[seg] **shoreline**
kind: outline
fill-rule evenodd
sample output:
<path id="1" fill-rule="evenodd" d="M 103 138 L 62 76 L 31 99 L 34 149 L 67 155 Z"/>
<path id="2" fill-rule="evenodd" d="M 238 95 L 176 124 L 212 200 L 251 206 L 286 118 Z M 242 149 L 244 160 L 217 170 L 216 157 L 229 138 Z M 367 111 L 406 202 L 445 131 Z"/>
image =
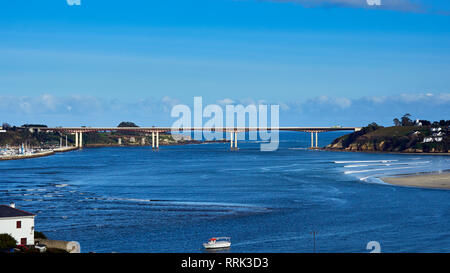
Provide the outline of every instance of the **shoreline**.
<path id="1" fill-rule="evenodd" d="M 399 186 L 431 189 L 450 190 L 450 173 L 447 169 L 447 171 L 441 173 L 435 172 L 415 174 L 409 174 L 399 175 L 388 177 L 379 177 L 382 181 L 388 184 Z"/>
<path id="2" fill-rule="evenodd" d="M 320 148 L 315 148 L 311 150 L 318 150 L 336 152 L 345 152 L 364 153 L 384 154 L 391 154 L 410 155 L 434 155 L 449 156 L 450 152 L 445 153 L 439 152 L 432 153 L 426 152 L 399 152 L 379 151 L 369 151 L 349 150 L 338 149 L 326 148 L 322 148 L 318 147 Z"/>
<path id="3" fill-rule="evenodd" d="M 32 158 L 42 157 L 49 156 L 55 154 L 55 151 L 51 150 L 49 151 L 48 151 L 37 153 L 26 155 L 20 155 L 8 156 L 0 157 L 0 161 L 15 160 L 27 159 Z"/>

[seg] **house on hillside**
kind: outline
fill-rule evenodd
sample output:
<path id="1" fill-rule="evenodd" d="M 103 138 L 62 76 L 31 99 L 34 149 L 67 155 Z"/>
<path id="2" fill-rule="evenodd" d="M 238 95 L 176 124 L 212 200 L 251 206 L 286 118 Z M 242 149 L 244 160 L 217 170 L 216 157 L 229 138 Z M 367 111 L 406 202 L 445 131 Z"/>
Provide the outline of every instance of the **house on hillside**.
<path id="1" fill-rule="evenodd" d="M 16 240 L 18 244 L 23 245 L 34 245 L 34 219 L 36 215 L 32 213 L 28 212 L 15 208 L 15 204 L 11 202 L 11 205 L 0 205 L 0 234 L 9 234 Z"/>

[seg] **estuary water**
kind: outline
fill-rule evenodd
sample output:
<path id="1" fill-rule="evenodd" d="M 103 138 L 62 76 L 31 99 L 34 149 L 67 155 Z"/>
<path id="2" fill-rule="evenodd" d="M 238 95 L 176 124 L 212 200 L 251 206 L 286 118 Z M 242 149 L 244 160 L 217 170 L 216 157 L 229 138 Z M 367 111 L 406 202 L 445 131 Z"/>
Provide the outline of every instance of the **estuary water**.
<path id="1" fill-rule="evenodd" d="M 313 231 L 317 232 L 315 249 L 319 252 L 370 252 L 366 248 L 368 241 L 380 242 L 382 252 L 450 252 L 450 191 L 401 187 L 383 184 L 378 176 L 431 171 L 442 171 L 450 169 L 450 158 L 445 156 L 410 155 L 314 151 L 308 149 L 310 138 L 309 133 L 280 133 L 280 148 L 272 153 L 259 151 L 260 142 L 239 141 L 239 151 L 229 151 L 229 143 L 221 143 L 179 146 L 163 146 L 155 153 L 148 147 L 100 148 L 85 149 L 42 158 L 0 162 L 0 205 L 15 201 L 17 208 L 36 213 L 36 230 L 44 232 L 51 239 L 80 241 L 83 252 L 202 252 L 202 243 L 215 236 L 230 236 L 233 243 L 228 252 L 313 252 Z M 319 134 L 320 145 L 324 146 L 343 133 L 330 132 Z"/>

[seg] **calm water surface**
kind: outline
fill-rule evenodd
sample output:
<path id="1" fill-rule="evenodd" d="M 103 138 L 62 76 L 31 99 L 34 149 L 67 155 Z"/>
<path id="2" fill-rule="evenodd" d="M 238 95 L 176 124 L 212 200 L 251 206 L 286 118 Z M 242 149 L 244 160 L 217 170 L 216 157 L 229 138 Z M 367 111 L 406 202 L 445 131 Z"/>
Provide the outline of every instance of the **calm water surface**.
<path id="1" fill-rule="evenodd" d="M 230 152 L 228 144 L 210 144 L 162 147 L 158 153 L 147 147 L 85 149 L 43 158 L 0 162 L 0 203 L 7 204 L 13 200 L 19 208 L 36 213 L 36 229 L 53 239 L 80 241 L 83 252 L 202 252 L 201 243 L 213 236 L 232 236 L 232 252 L 313 252 L 312 230 L 317 232 L 316 243 L 318 252 L 368 252 L 365 247 L 369 241 L 379 241 L 383 252 L 450 252 L 450 191 L 412 188 L 384 185 L 377 176 L 450 169 L 450 157 L 313 151 L 307 150 L 310 140 L 309 135 L 302 133 L 282 133 L 279 151 L 271 152 L 259 152 L 259 142 L 239 142 L 240 151 Z M 340 134 L 323 132 L 320 136 L 321 145 L 325 145 Z"/>

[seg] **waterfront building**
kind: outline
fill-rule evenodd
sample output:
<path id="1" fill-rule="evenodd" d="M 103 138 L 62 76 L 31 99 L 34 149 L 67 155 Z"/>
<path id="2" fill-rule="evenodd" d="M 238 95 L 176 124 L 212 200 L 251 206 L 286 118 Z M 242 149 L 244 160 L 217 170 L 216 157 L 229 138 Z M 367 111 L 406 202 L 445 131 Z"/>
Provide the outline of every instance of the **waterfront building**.
<path id="1" fill-rule="evenodd" d="M 0 205 L 0 234 L 9 234 L 16 240 L 18 244 L 23 245 L 34 245 L 34 219 L 36 215 L 32 213 L 28 212 L 15 208 L 15 204 L 11 202 L 11 205 Z"/>

